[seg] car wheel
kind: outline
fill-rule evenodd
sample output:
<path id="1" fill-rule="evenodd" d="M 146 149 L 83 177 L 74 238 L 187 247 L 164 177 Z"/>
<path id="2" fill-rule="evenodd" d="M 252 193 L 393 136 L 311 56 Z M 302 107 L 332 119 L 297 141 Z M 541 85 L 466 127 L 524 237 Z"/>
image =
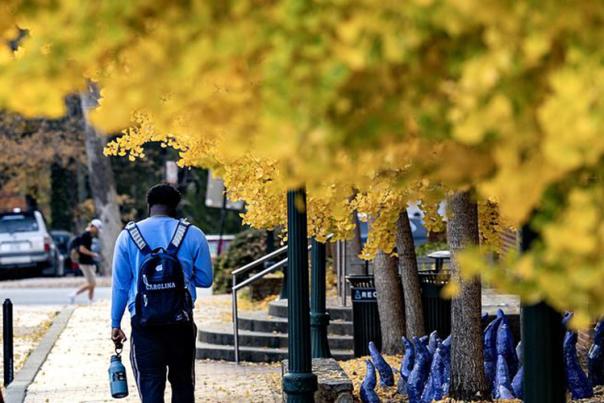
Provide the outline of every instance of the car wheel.
<path id="1" fill-rule="evenodd" d="M 52 265 L 50 262 L 42 262 L 44 263 L 40 263 L 31 269 L 30 274 L 30 276 L 37 277 L 47 277 L 52 275 L 53 274 Z"/>

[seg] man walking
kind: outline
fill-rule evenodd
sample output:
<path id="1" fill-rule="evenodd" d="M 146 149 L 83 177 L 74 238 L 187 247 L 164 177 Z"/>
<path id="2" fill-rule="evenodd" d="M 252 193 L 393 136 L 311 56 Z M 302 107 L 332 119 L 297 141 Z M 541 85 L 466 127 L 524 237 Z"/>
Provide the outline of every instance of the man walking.
<path id="1" fill-rule="evenodd" d="M 70 303 L 74 304 L 76 296 L 88 290 L 89 303 L 93 302 L 94 296 L 94 290 L 96 286 L 96 268 L 94 260 L 98 258 L 98 254 L 92 251 L 92 242 L 94 237 L 97 237 L 102 228 L 102 221 L 98 219 L 93 219 L 82 234 L 75 240 L 76 246 L 78 265 L 85 278 L 85 284 L 75 291 L 69 296 Z"/>
<path id="2" fill-rule="evenodd" d="M 140 397 L 143 403 L 163 403 L 167 370 L 172 389 L 172 402 L 186 403 L 194 402 L 196 330 L 192 315 L 193 307 L 196 296 L 196 287 L 210 287 L 212 283 L 212 271 L 210 254 L 205 236 L 200 229 L 176 218 L 176 210 L 181 198 L 180 193 L 171 185 L 162 184 L 151 187 L 146 196 L 150 217 L 137 223 L 129 223 L 116 242 L 113 266 L 112 305 L 111 313 L 112 329 L 111 338 L 118 349 L 127 338 L 121 328 L 121 321 L 126 305 L 131 313 L 131 361 Z"/>

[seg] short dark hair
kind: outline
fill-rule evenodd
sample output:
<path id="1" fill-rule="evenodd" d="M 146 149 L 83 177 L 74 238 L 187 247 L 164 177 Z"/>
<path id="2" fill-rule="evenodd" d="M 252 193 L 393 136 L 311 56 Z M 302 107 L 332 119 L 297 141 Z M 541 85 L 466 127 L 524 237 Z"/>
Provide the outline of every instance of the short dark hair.
<path id="1" fill-rule="evenodd" d="M 169 184 L 162 183 L 152 186 L 148 191 L 146 196 L 146 200 L 149 207 L 156 205 L 163 205 L 175 210 L 180 202 L 182 197 L 180 192 L 173 186 Z"/>

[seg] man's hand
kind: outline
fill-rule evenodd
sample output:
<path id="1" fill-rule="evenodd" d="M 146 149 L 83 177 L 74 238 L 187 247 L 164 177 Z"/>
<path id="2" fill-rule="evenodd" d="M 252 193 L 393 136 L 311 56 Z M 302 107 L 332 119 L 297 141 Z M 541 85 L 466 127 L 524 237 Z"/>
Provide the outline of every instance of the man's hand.
<path id="1" fill-rule="evenodd" d="M 114 343 L 116 349 L 121 349 L 123 348 L 123 344 L 127 339 L 125 334 L 122 330 L 121 328 L 113 328 L 111 332 L 111 338 Z"/>

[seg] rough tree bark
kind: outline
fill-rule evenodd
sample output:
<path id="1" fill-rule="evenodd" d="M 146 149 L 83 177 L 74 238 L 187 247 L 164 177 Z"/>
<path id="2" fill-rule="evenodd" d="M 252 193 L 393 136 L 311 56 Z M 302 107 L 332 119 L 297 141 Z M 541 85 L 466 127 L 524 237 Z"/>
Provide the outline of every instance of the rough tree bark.
<path id="1" fill-rule="evenodd" d="M 409 219 L 406 210 L 400 214 L 397 224 L 397 231 L 396 244 L 398 256 L 399 271 L 401 274 L 401 279 L 404 297 L 406 329 L 407 338 L 420 337 L 426 334 L 425 329 L 420 283 L 414 242 Z M 448 335 L 439 335 L 444 338 Z"/>
<path id="2" fill-rule="evenodd" d="M 367 274 L 368 263 L 359 257 L 362 251 L 362 247 L 360 223 L 356 211 L 352 213 L 352 220 L 355 225 L 354 233 L 352 239 L 345 242 L 346 263 L 347 269 L 347 274 Z"/>
<path id="3" fill-rule="evenodd" d="M 74 212 L 77 205 L 77 193 L 73 190 L 77 188 L 77 180 L 75 170 L 76 161 L 70 161 L 65 167 L 63 162 L 56 160 L 51 165 L 50 171 L 51 189 L 50 205 L 51 213 L 51 220 L 53 229 L 60 229 L 69 231 L 73 231 L 74 227 Z"/>
<path id="4" fill-rule="evenodd" d="M 382 353 L 387 354 L 398 354 L 402 352 L 402 346 L 401 339 L 405 334 L 405 305 L 403 297 L 403 292 L 399 276 L 397 270 L 397 260 L 395 257 L 386 255 L 383 251 L 379 251 L 374 260 L 374 276 L 375 286 L 377 293 L 377 300 L 382 339 Z"/>
<path id="5" fill-rule="evenodd" d="M 482 400 L 488 396 L 489 386 L 486 381 L 483 364 L 483 350 L 481 322 L 481 285 L 479 277 L 469 281 L 461 281 L 456 256 L 464 247 L 477 244 L 479 239 L 477 206 L 470 192 L 459 192 L 449 197 L 448 202 L 449 217 L 447 223 L 447 232 L 448 244 L 452 255 L 451 262 L 451 273 L 453 280 L 459 280 L 461 287 L 460 293 L 452 302 L 452 332 L 450 397 L 466 400 Z"/>
<path id="6" fill-rule="evenodd" d="M 83 121 L 85 136 L 85 145 L 89 175 L 89 181 L 97 216 L 103 223 L 103 228 L 99 236 L 102 247 L 101 253 L 102 257 L 101 272 L 106 275 L 111 274 L 111 267 L 115 242 L 122 229 L 122 225 L 117 200 L 114 177 L 109 160 L 102 154 L 107 141 L 106 137 L 99 134 L 88 120 L 88 112 L 97 106 L 98 95 L 94 88 L 80 95 L 81 106 L 80 111 Z"/>

